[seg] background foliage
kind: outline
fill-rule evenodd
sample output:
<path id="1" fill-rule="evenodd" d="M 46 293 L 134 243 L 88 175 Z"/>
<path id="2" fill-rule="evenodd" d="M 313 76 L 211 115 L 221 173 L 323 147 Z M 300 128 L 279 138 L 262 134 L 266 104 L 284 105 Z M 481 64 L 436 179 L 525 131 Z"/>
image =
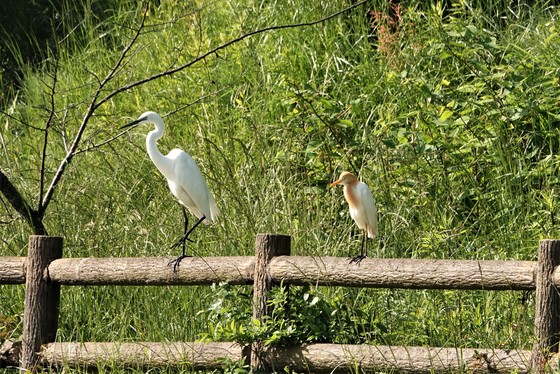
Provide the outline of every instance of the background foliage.
<path id="1" fill-rule="evenodd" d="M 374 2 L 317 26 L 273 31 L 247 38 L 176 74 L 148 82 L 116 96 L 98 108 L 84 135 L 80 153 L 69 167 L 44 218 L 50 234 L 64 237 L 64 256 L 172 256 L 169 246 L 183 230 L 180 209 L 144 151 L 145 128 L 116 138 L 118 127 L 149 109 L 166 115 L 167 135 L 158 143 L 164 152 L 178 145 L 189 152 L 200 165 L 223 213 L 219 224 L 196 231 L 193 255 L 250 255 L 258 232 L 277 232 L 291 235 L 295 255 L 345 256 L 358 252 L 359 238 L 340 191 L 325 188 L 342 170 L 353 170 L 372 188 L 380 214 L 380 234 L 370 255 L 382 257 L 535 260 L 538 239 L 558 236 L 558 94 L 560 58 L 559 10 L 549 3 L 467 2 L 420 4 L 413 1 L 391 4 Z M 248 338 L 266 335 L 272 342 L 325 340 L 379 344 L 479 347 L 531 348 L 533 298 L 517 292 L 362 290 L 335 288 L 293 288 L 297 314 L 288 316 L 289 326 L 255 326 L 243 312 L 247 289 L 214 288 L 142 287 L 75 287 L 63 289 L 59 336 L 62 341 L 147 341 Z M 48 177 L 54 173 L 79 125 L 97 81 L 111 68 L 137 27 L 146 5 L 120 1 L 102 8 L 97 2 L 62 3 L 59 18 L 46 25 L 55 29 L 35 59 L 25 55 L 20 33 L 2 29 L 8 37 L 2 47 L 17 57 L 3 65 L 0 128 L 0 166 L 24 196 L 35 205 L 38 198 L 44 122 L 50 113 L 51 89 L 56 75 L 55 117 L 45 163 Z M 316 2 L 279 0 L 268 3 L 248 1 L 202 1 L 149 3 L 145 25 L 130 58 L 106 91 L 183 63 L 237 36 L 263 27 L 316 20 L 347 6 L 345 1 Z M 29 229 L 4 200 L 0 200 L 1 256 L 25 256 Z M 23 287 L 0 286 L 0 339 L 20 338 Z M 310 317 L 323 325 L 299 324 Z M 5 76 L 17 72 L 17 86 Z M 273 299 L 280 303 L 285 295 L 281 290 Z M 32 42 L 41 48 L 44 44 L 36 35 Z"/>

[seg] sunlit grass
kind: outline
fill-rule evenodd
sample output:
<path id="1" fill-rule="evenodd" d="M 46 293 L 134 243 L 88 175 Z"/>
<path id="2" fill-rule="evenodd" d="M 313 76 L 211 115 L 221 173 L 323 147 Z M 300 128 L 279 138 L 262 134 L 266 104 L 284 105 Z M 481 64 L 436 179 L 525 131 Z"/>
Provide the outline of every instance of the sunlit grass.
<path id="1" fill-rule="evenodd" d="M 358 252 L 360 240 L 340 190 L 325 187 L 343 170 L 354 169 L 372 189 L 379 208 L 380 236 L 371 242 L 371 255 L 390 258 L 535 259 L 539 238 L 557 237 L 558 145 L 557 107 L 558 38 L 556 9 L 536 10 L 505 25 L 491 17 L 479 18 L 476 5 L 470 14 L 466 9 L 450 10 L 444 19 L 441 9 L 405 11 L 396 47 L 398 64 L 379 53 L 364 8 L 316 27 L 276 31 L 251 38 L 174 76 L 161 79 L 116 96 L 98 110 L 84 137 L 84 148 L 116 136 L 119 127 L 148 109 L 166 115 L 167 133 L 158 143 L 163 154 L 178 145 L 192 155 L 205 175 L 223 214 L 217 224 L 195 230 L 193 255 L 252 255 L 256 233 L 268 232 L 292 235 L 293 255 L 344 256 Z M 182 232 L 182 212 L 144 150 L 147 127 L 134 130 L 104 146 L 78 155 L 70 166 L 45 217 L 49 234 L 64 237 L 64 257 L 176 256 L 170 246 Z M 533 300 L 517 292 L 375 290 L 321 288 L 325 298 L 336 299 L 356 312 L 356 332 L 364 321 L 377 327 L 374 333 L 362 331 L 372 344 L 478 347 L 531 348 Z M 103 287 L 62 287 L 59 339 L 63 341 L 193 341 L 208 329 L 202 314 L 214 298 L 209 287 Z M 109 89 L 157 72 L 174 63 L 183 63 L 200 53 L 257 27 L 318 19 L 346 5 L 330 2 L 327 9 L 302 2 L 283 1 L 261 6 L 250 2 L 205 4 L 200 8 L 167 4 L 148 12 L 149 33 L 142 34 L 136 56 Z M 52 176 L 82 117 L 96 80 L 93 72 L 102 77 L 130 36 L 129 24 L 140 17 L 141 8 L 118 12 L 103 27 L 108 36 L 87 23 L 86 40 L 61 50 L 58 78 L 57 115 L 47 161 L 48 176 Z M 0 114 L 0 156 L 2 168 L 26 197 L 36 205 L 43 133 Z M 36 128 L 44 125 L 47 73 L 29 70 L 20 99 L 9 110 L 16 117 Z M 2 255 L 25 255 L 29 230 L 6 205 L 2 205 Z M 0 315 L 16 319 L 4 335 L 11 340 L 21 337 L 22 286 L 0 286 Z"/>

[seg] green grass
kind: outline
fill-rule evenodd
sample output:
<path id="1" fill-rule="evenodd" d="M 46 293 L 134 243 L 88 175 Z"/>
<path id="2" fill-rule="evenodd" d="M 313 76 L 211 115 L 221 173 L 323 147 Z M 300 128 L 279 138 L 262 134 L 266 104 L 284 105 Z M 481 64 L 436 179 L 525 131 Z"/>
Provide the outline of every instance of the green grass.
<path id="1" fill-rule="evenodd" d="M 84 134 L 82 149 L 117 136 L 119 127 L 148 109 L 166 115 L 167 135 L 158 143 L 163 153 L 179 145 L 193 156 L 204 173 L 223 213 L 218 224 L 195 231 L 195 255 L 252 255 L 257 232 L 291 234 L 293 255 L 346 256 L 359 250 L 359 237 L 339 189 L 325 188 L 342 170 L 355 170 L 370 186 L 379 206 L 380 236 L 371 251 L 380 257 L 535 260 L 539 238 L 559 237 L 558 224 L 558 73 L 560 66 L 558 9 L 520 7 L 517 13 L 505 11 L 507 22 L 481 10 L 479 4 L 462 3 L 446 11 L 406 4 L 397 28 L 374 39 L 364 7 L 318 26 L 274 31 L 248 38 L 173 76 L 159 79 L 118 95 L 97 109 Z M 140 127 L 104 146 L 79 154 L 70 165 L 44 218 L 49 234 L 64 237 L 64 257 L 175 256 L 169 247 L 182 231 L 181 210 L 145 152 L 144 139 L 148 129 Z M 533 295 L 526 300 L 520 292 L 369 290 L 322 288 L 315 290 L 327 301 L 337 300 L 352 317 L 361 340 L 375 344 L 523 348 L 532 347 Z M 245 32 L 272 25 L 316 20 L 348 5 L 342 1 L 324 4 L 285 0 L 264 4 L 243 1 L 152 5 L 132 57 L 104 93 L 177 64 L 181 64 Z M 215 301 L 210 287 L 63 287 L 58 335 L 62 341 L 190 341 L 209 331 L 202 313 Z M 144 9 L 127 2 L 100 22 L 90 18 L 59 46 L 55 112 L 46 161 L 48 183 L 78 128 L 99 77 L 104 77 L 132 35 Z M 0 156 L 2 169 L 33 206 L 37 206 L 43 133 L 37 130 L 46 122 L 52 61 L 27 69 L 21 92 L 3 111 L 0 115 Z M 0 286 L 0 337 L 20 339 L 23 286 Z M 30 231 L 3 199 L 0 208 L 3 256 L 24 256 Z"/>

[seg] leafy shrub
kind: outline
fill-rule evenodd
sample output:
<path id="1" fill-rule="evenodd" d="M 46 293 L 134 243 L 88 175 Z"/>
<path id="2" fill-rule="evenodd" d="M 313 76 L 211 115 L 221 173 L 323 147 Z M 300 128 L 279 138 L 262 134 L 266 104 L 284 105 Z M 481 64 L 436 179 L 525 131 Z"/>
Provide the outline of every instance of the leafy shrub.
<path id="1" fill-rule="evenodd" d="M 319 289 L 308 286 L 277 286 L 269 293 L 268 306 L 272 312 L 261 321 L 251 319 L 252 311 L 252 298 L 249 290 L 227 284 L 213 285 L 215 297 L 208 309 L 200 312 L 208 319 L 208 332 L 199 335 L 202 340 L 223 341 L 233 341 L 246 344 L 256 341 L 260 341 L 269 346 L 282 345 L 293 345 L 307 343 L 326 343 L 357 344 L 370 342 L 387 329 L 382 324 L 371 318 L 372 310 L 364 310 L 356 309 L 345 295 L 328 296 Z"/>

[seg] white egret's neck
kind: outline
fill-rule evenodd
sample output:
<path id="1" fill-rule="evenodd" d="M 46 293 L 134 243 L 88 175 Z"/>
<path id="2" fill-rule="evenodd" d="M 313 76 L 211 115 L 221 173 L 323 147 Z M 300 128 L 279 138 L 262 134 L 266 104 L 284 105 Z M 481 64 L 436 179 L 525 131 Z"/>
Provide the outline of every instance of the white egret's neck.
<path id="1" fill-rule="evenodd" d="M 172 167 L 170 162 L 159 150 L 157 146 L 157 142 L 163 135 L 165 131 L 165 127 L 161 118 L 157 118 L 152 120 L 155 128 L 155 129 L 149 132 L 146 138 L 146 146 L 147 152 L 150 158 L 157 168 L 167 177 L 171 171 Z"/>
<path id="2" fill-rule="evenodd" d="M 148 153 L 150 153 L 150 149 L 154 148 L 157 152 L 157 140 L 158 140 L 164 135 L 165 131 L 165 127 L 162 121 L 160 122 L 153 122 L 155 129 L 149 132 L 146 138 L 146 144 L 148 151 Z"/>

